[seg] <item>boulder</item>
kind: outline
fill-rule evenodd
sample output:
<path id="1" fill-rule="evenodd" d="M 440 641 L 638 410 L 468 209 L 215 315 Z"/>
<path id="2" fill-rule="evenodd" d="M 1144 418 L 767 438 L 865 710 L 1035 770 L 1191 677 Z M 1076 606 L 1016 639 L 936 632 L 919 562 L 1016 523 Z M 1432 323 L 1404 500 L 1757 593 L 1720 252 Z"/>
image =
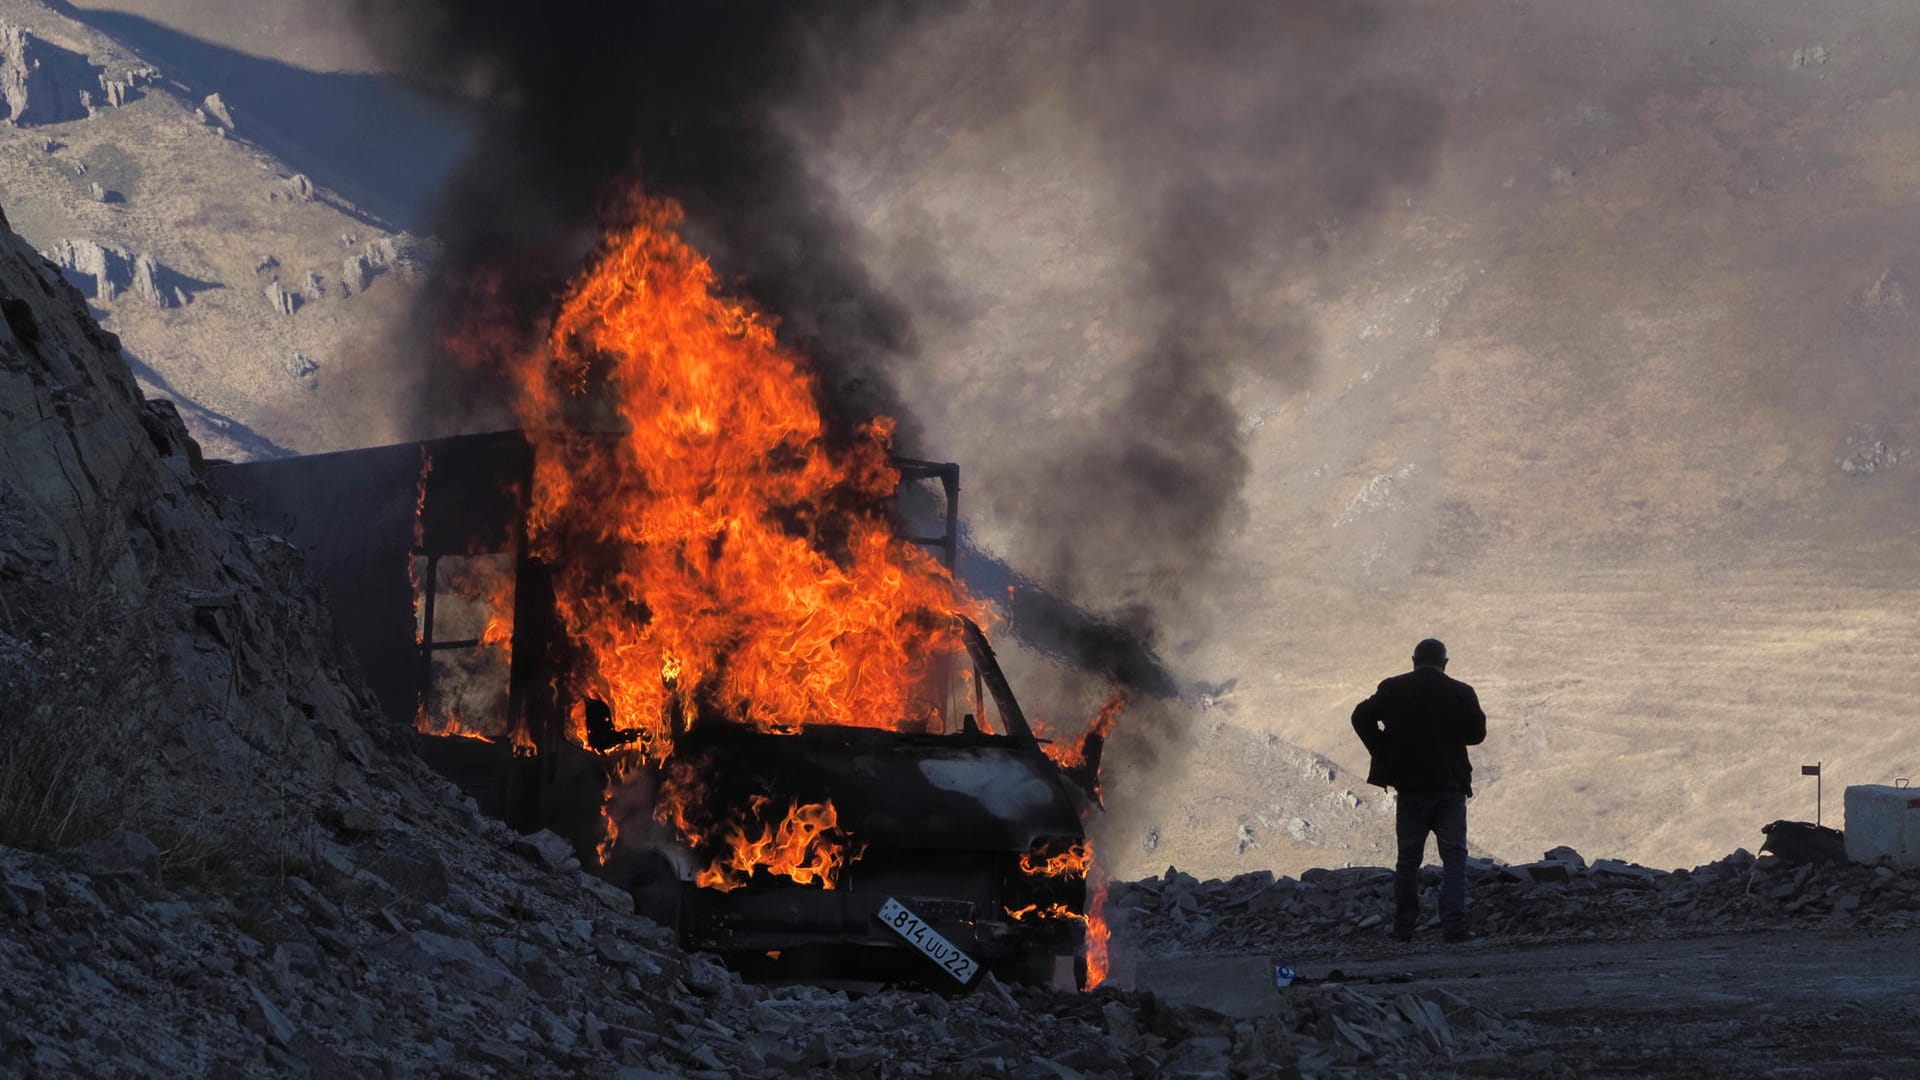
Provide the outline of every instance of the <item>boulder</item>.
<path id="1" fill-rule="evenodd" d="M 1543 856 L 1545 860 L 1558 861 L 1570 863 L 1582 872 L 1587 868 L 1587 861 L 1575 849 L 1565 846 L 1559 846 L 1545 852 Z"/>
<path id="2" fill-rule="evenodd" d="M 253 983 L 247 982 L 248 1004 L 245 1018 L 248 1027 L 283 1049 L 290 1047 L 296 1034 L 296 1029 L 281 1010 Z"/>
<path id="3" fill-rule="evenodd" d="M 168 286 L 166 272 L 151 255 L 142 254 L 133 261 L 132 287 L 135 294 L 158 308 L 172 308 L 180 305 L 184 290 Z"/>
<path id="4" fill-rule="evenodd" d="M 272 306 L 279 314 L 290 316 L 297 312 L 300 301 L 298 295 L 287 291 L 275 280 L 267 284 L 262 292 Z"/>
<path id="5" fill-rule="evenodd" d="M 571 862 L 573 870 L 579 868 L 570 843 L 552 831 L 543 829 L 520 837 L 513 841 L 512 850 L 536 862 L 548 871 L 559 872 L 568 869 Z"/>
<path id="6" fill-rule="evenodd" d="M 425 930 L 418 930 L 391 938 L 381 948 L 385 955 L 428 976 L 443 980 L 456 988 L 469 993 L 492 994 L 519 985 L 519 980 L 500 962 L 487 954 L 472 941 Z"/>
<path id="7" fill-rule="evenodd" d="M 44 910 L 46 897 L 45 888 L 33 874 L 23 870 L 0 872 L 0 915 L 15 918 L 30 917 Z"/>
<path id="8" fill-rule="evenodd" d="M 618 914 L 633 915 L 636 908 L 634 896 L 628 891 L 583 871 L 579 876 L 581 887 L 595 898 L 601 905 Z"/>
<path id="9" fill-rule="evenodd" d="M 93 874 L 127 875 L 154 882 L 159 880 L 161 865 L 161 852 L 157 845 L 143 834 L 127 830 L 116 830 L 90 844 L 85 851 L 86 863 Z"/>
<path id="10" fill-rule="evenodd" d="M 47 256 L 60 268 L 63 277 L 86 297 L 109 303 L 132 282 L 133 275 L 129 265 L 130 257 L 128 252 L 88 240 L 69 239 L 56 244 Z"/>
<path id="11" fill-rule="evenodd" d="M 355 295 L 364 292 L 371 279 L 373 269 L 366 256 L 362 254 L 347 256 L 343 264 L 341 276 L 343 287 L 348 295 Z"/>
<path id="12" fill-rule="evenodd" d="M 236 126 L 232 112 L 220 94 L 216 92 L 207 96 L 203 101 L 202 110 L 211 121 L 226 131 L 233 131 Z"/>

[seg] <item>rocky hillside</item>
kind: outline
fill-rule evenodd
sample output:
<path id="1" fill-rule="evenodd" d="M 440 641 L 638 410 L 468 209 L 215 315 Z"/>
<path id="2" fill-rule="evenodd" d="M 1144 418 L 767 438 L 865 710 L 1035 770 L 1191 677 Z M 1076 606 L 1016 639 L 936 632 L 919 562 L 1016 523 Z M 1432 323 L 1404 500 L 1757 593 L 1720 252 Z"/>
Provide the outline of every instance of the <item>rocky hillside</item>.
<path id="1" fill-rule="evenodd" d="M 58 268 L 8 231 L 0 248 L 6 334 L 0 368 L 0 650 L 6 658 L 5 831 L 10 839 L 60 844 L 124 823 L 154 832 L 171 848 L 234 849 L 272 860 L 306 847 L 315 809 L 335 799 L 374 800 L 366 768 L 383 734 L 362 724 L 375 711 L 329 648 L 326 617 L 302 582 L 298 558 L 287 543 L 219 516 L 197 475 L 200 453 L 171 404 L 142 398 L 116 336 L 101 330 Z"/>

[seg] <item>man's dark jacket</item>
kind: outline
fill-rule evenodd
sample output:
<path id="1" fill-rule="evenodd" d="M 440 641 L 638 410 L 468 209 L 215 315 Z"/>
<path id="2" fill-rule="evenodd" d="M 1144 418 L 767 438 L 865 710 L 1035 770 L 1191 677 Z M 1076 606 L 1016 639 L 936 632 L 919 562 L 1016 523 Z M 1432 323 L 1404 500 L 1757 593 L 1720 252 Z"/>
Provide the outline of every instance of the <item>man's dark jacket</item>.
<path id="1" fill-rule="evenodd" d="M 1465 747 L 1485 741 L 1485 717 L 1472 686 L 1450 678 L 1438 667 L 1422 666 L 1382 681 L 1373 695 L 1355 707 L 1351 724 L 1372 755 L 1367 783 L 1406 792 L 1460 792 L 1471 795 L 1471 767 Z"/>

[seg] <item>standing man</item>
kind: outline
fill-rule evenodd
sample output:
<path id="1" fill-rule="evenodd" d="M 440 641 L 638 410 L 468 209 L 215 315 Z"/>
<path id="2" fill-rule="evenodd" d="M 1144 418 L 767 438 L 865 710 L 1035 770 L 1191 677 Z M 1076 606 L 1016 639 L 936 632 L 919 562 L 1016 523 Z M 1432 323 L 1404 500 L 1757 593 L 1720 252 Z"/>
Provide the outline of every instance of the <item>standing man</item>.
<path id="1" fill-rule="evenodd" d="M 1372 757 L 1367 783 L 1397 789 L 1395 908 L 1394 938 L 1410 942 L 1419 917 L 1418 878 L 1429 832 L 1434 835 L 1444 869 L 1439 902 L 1444 940 L 1454 943 L 1468 939 L 1466 912 L 1466 799 L 1472 795 L 1471 768 L 1466 747 L 1485 741 L 1485 717 L 1473 688 L 1444 674 L 1448 659 L 1444 643 L 1430 637 L 1414 647 L 1412 671 L 1383 680 L 1373 695 L 1355 707 L 1351 723 Z"/>

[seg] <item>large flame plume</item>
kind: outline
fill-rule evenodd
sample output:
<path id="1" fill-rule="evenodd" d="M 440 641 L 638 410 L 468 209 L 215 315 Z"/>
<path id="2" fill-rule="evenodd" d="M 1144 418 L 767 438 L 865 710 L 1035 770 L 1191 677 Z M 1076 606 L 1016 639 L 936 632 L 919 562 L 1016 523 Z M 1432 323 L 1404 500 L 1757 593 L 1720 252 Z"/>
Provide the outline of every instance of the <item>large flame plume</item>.
<path id="1" fill-rule="evenodd" d="M 587 270 L 568 287 L 542 349 L 514 357 L 508 367 L 518 419 L 535 451 L 527 534 L 532 553 L 550 568 L 557 615 L 571 651 L 563 691 L 574 704 L 565 734 L 589 747 L 588 701 L 604 709 L 625 745 L 605 753 L 613 788 L 643 765 L 662 770 L 652 815 L 709 860 L 694 883 L 723 890 L 741 887 L 760 871 L 831 889 L 859 846 L 840 830 L 834 805 L 755 796 L 739 807 L 710 806 L 701 760 L 673 756 L 676 737 L 699 724 L 730 722 L 783 733 L 815 723 L 944 731 L 943 696 L 927 692 L 931 675 L 967 667 L 957 615 L 987 622 L 989 608 L 963 591 L 943 564 L 897 536 L 887 513 L 900 477 L 889 462 L 892 421 L 876 417 L 847 437 L 831 434 L 818 406 L 816 381 L 804 359 L 777 340 L 771 318 L 718 290 L 714 269 L 680 236 L 681 210 L 671 201 L 635 196 L 624 224 L 609 232 Z M 1027 873 L 1083 879 L 1096 874 L 1089 847 L 1037 854 Z M 1104 975 L 1104 927 L 1096 910 L 1082 917 L 1062 907 L 1015 914 L 1085 920 Z M 1102 739 L 1123 703 L 1116 698 L 1093 725 Z M 608 814 L 603 862 L 619 835 Z M 1084 763 L 1086 742 L 1064 753 Z"/>
<path id="2" fill-rule="evenodd" d="M 934 558 L 895 537 L 885 511 L 899 478 L 888 462 L 891 422 L 875 419 L 844 445 L 833 446 L 815 400 L 815 381 L 800 357 L 777 341 L 771 321 L 745 303 L 718 294 L 713 270 L 676 231 L 682 213 L 670 202 L 642 198 L 566 295 L 547 341 L 546 355 L 518 367 L 518 413 L 537 451 L 529 533 L 535 551 L 553 567 L 558 610 L 566 632 L 583 653 L 573 696 L 603 700 L 655 761 L 665 759 L 675 728 L 717 718 L 778 730 L 813 723 L 922 728 L 938 720 L 935 703 L 914 698 L 935 660 L 964 650 L 953 615 L 982 613 Z"/>
<path id="3" fill-rule="evenodd" d="M 512 363 L 516 413 L 536 452 L 528 542 L 552 571 L 557 613 L 575 655 L 564 690 L 575 703 L 567 734 L 587 745 L 586 701 L 604 704 L 628 748 L 617 752 L 623 774 L 638 763 L 667 764 L 676 734 L 701 723 L 732 722 L 783 732 L 814 723 L 939 730 L 942 701 L 923 690 L 942 661 L 965 654 L 955 615 L 986 616 L 936 559 L 896 537 L 887 510 L 900 478 L 889 462 L 892 421 L 877 418 L 840 441 L 831 437 L 817 404 L 815 381 L 803 358 L 778 342 L 770 318 L 717 290 L 713 269 L 678 233 L 682 211 L 669 201 L 635 197 L 625 224 L 609 233 L 591 264 L 564 295 L 543 350 Z M 848 854 L 831 804 L 783 804 L 762 798 L 724 815 L 701 812 L 702 785 L 679 772 L 659 790 L 655 817 L 712 858 L 697 884 L 735 888 L 760 870 L 831 888 Z M 601 858 L 611 851 L 618 829 L 610 816 Z"/>

